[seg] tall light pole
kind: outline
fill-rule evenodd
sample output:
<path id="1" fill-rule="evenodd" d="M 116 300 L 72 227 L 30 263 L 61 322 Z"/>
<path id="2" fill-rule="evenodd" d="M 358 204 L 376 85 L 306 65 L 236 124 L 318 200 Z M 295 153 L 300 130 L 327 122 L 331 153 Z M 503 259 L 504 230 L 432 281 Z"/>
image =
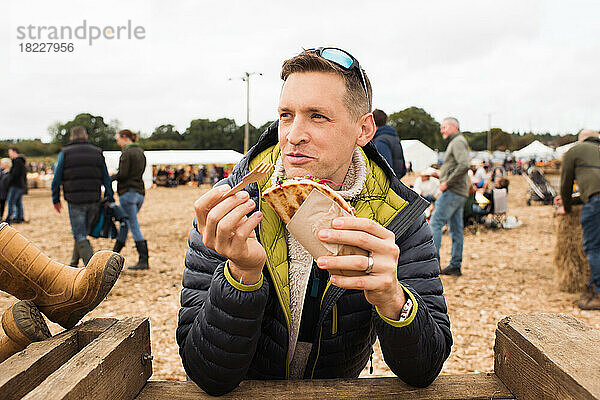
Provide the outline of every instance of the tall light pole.
<path id="1" fill-rule="evenodd" d="M 241 77 L 242 80 L 246 82 L 246 87 L 247 91 L 246 95 L 246 115 L 247 117 L 245 126 L 244 141 L 244 154 L 249 150 L 249 144 L 250 140 L 249 135 L 249 128 L 250 98 L 250 77 L 253 75 L 257 75 L 262 76 L 262 73 L 254 72 L 245 72 L 244 76 Z M 233 80 L 230 77 L 229 80 Z"/>

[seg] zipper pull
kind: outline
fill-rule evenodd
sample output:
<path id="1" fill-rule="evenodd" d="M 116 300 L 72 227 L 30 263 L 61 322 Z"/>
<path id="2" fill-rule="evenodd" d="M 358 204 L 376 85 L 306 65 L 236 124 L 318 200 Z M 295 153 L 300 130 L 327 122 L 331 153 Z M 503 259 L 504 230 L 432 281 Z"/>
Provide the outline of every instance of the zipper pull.
<path id="1" fill-rule="evenodd" d="M 372 374 L 373 374 L 373 352 L 372 350 L 370 357 L 370 366 L 369 373 Z"/>

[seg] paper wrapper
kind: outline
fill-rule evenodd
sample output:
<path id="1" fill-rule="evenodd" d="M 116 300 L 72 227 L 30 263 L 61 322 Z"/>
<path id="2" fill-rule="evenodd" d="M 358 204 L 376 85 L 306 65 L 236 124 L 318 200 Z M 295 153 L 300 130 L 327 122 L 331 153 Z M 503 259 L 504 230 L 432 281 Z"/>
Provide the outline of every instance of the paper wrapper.
<path id="1" fill-rule="evenodd" d="M 326 243 L 318 239 L 317 235 L 319 230 L 332 228 L 331 224 L 333 219 L 338 217 L 351 215 L 341 207 L 333 200 L 314 188 L 298 209 L 286 226 L 288 230 L 298 241 L 312 256 L 315 260 L 321 256 L 344 255 L 362 255 L 367 256 L 368 252 L 357 247 L 347 245 Z M 360 271 L 334 270 L 329 270 L 333 274 L 351 276 L 357 276 L 364 274 Z"/>

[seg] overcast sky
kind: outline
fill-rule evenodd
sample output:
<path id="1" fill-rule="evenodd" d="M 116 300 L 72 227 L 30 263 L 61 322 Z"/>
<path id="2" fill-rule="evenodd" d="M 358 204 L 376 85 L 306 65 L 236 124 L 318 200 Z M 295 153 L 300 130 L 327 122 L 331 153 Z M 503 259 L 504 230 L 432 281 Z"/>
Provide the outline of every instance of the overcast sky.
<path id="1" fill-rule="evenodd" d="M 439 121 L 448 114 L 459 118 L 463 130 L 479 131 L 488 129 L 488 116 L 491 112 L 492 126 L 507 130 L 561 133 L 574 132 L 583 127 L 600 128 L 600 1 L 430 1 L 424 2 L 366 1 L 175 1 L 141 0 L 137 1 L 9 0 L 0 4 L 0 138 L 49 138 L 47 128 L 56 121 L 70 121 L 77 113 L 86 112 L 121 121 L 121 126 L 149 135 L 157 125 L 171 123 L 182 133 L 194 118 L 234 118 L 239 125 L 245 122 L 245 84 L 239 79 L 245 71 L 263 73 L 251 79 L 251 123 L 257 126 L 275 118 L 280 86 L 279 71 L 283 60 L 298 53 L 302 47 L 333 46 L 345 48 L 359 60 L 373 83 L 374 106 L 390 113 L 411 106 L 422 107 Z M 19 46 L 36 40 L 18 39 L 18 26 L 81 26 L 85 19 L 88 26 L 113 27 L 130 23 L 144 28 L 145 39 L 98 39 L 90 46 L 87 40 L 53 40 L 75 44 L 73 53 L 22 53 Z"/>

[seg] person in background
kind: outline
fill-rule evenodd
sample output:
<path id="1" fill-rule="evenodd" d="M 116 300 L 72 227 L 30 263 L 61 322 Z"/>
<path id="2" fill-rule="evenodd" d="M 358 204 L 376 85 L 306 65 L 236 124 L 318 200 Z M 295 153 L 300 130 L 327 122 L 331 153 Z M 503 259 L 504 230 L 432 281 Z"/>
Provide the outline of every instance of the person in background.
<path id="1" fill-rule="evenodd" d="M 437 250 L 437 259 L 440 259 L 439 251 L 441 247 L 442 235 L 442 227 L 447 224 L 452 241 L 451 258 L 449 265 L 441 270 L 441 274 L 458 276 L 462 275 L 461 269 L 463 248 L 464 223 L 463 218 L 464 206 L 469 193 L 470 180 L 467 172 L 469 168 L 469 150 L 467 141 L 461 133 L 459 127 L 459 121 L 455 118 L 450 117 L 444 119 L 441 126 L 441 134 L 449 143 L 445 154 L 445 158 L 440 171 L 440 188 L 442 194 L 437 201 L 430 221 L 435 245 Z"/>
<path id="2" fill-rule="evenodd" d="M 475 172 L 472 180 L 473 184 L 475 184 L 477 188 L 483 188 L 486 184 L 490 177 L 489 173 L 489 169 L 488 165 L 485 165 L 479 164 Z"/>
<path id="3" fill-rule="evenodd" d="M 406 174 L 406 166 L 402 147 L 396 130 L 387 124 L 387 114 L 383 111 L 376 108 L 373 112 L 373 116 L 377 130 L 372 140 L 376 148 L 392 168 L 399 180 Z"/>
<path id="4" fill-rule="evenodd" d="M 114 197 L 111 182 L 101 149 L 89 143 L 86 129 L 82 126 L 76 126 L 70 129 L 70 141 L 64 146 L 57 159 L 55 171 L 51 186 L 53 206 L 56 212 L 61 213 L 62 205 L 60 201 L 60 190 L 62 185 L 64 197 L 67 202 L 72 233 L 74 240 L 74 245 L 70 265 L 77 268 L 80 257 L 86 266 L 93 254 L 93 249 L 87 237 L 89 228 L 97 212 L 102 195 L 101 186 L 105 187 L 105 194 L 110 200 Z"/>
<path id="5" fill-rule="evenodd" d="M 429 167 L 422 171 L 421 170 L 420 176 L 416 178 L 413 189 L 416 193 L 420 195 L 431 203 L 435 202 L 436 199 L 441 195 L 440 186 L 440 181 L 436 176 L 437 172 L 434 168 Z"/>
<path id="6" fill-rule="evenodd" d="M 139 260 L 137 264 L 127 267 L 131 270 L 144 270 L 149 268 L 147 243 L 140 229 L 137 215 L 145 199 L 145 190 L 142 178 L 146 165 L 146 158 L 143 150 L 137 142 L 137 134 L 127 129 L 118 132 L 115 137 L 118 145 L 122 148 L 122 152 L 119 162 L 119 168 L 117 173 L 112 176 L 112 179 L 117 181 L 117 191 L 119 195 L 120 206 L 124 209 L 128 217 L 128 224 L 121 226 L 113 251 L 119 253 L 125 245 L 129 228 L 130 227 L 139 256 Z"/>
<path id="7" fill-rule="evenodd" d="M 8 154 L 12 161 L 12 165 L 10 170 L 9 187 L 7 196 L 8 210 L 7 222 L 11 224 L 20 223 L 24 222 L 23 195 L 27 191 L 26 162 L 24 156 L 20 155 L 18 150 L 15 146 L 8 149 Z"/>
<path id="8" fill-rule="evenodd" d="M 199 187 L 204 184 L 204 180 L 206 175 L 206 170 L 204 166 L 202 164 L 200 167 L 199 165 L 197 176 L 197 186 Z"/>
<path id="9" fill-rule="evenodd" d="M 2 220 L 4 215 L 5 205 L 8 193 L 8 188 L 10 177 L 9 171 L 11 167 L 12 163 L 10 158 L 2 158 L 0 161 L 0 220 Z"/>
<path id="10" fill-rule="evenodd" d="M 582 209 L 581 220 L 583 235 L 583 248 L 590 266 L 591 274 L 587 292 L 583 294 L 578 303 L 579 308 L 585 310 L 600 310 L 600 137 L 597 131 L 586 129 L 579 132 L 577 144 L 572 147 L 564 154 L 561 169 L 561 194 L 555 198 L 555 203 L 558 207 L 557 214 L 564 214 L 571 211 L 571 197 L 575 179 L 579 188 L 580 196 L 584 204 Z"/>
<path id="11" fill-rule="evenodd" d="M 216 184 L 218 181 L 218 173 L 217 166 L 213 164 L 209 172 L 209 176 L 210 180 L 209 184 L 212 185 Z"/>

